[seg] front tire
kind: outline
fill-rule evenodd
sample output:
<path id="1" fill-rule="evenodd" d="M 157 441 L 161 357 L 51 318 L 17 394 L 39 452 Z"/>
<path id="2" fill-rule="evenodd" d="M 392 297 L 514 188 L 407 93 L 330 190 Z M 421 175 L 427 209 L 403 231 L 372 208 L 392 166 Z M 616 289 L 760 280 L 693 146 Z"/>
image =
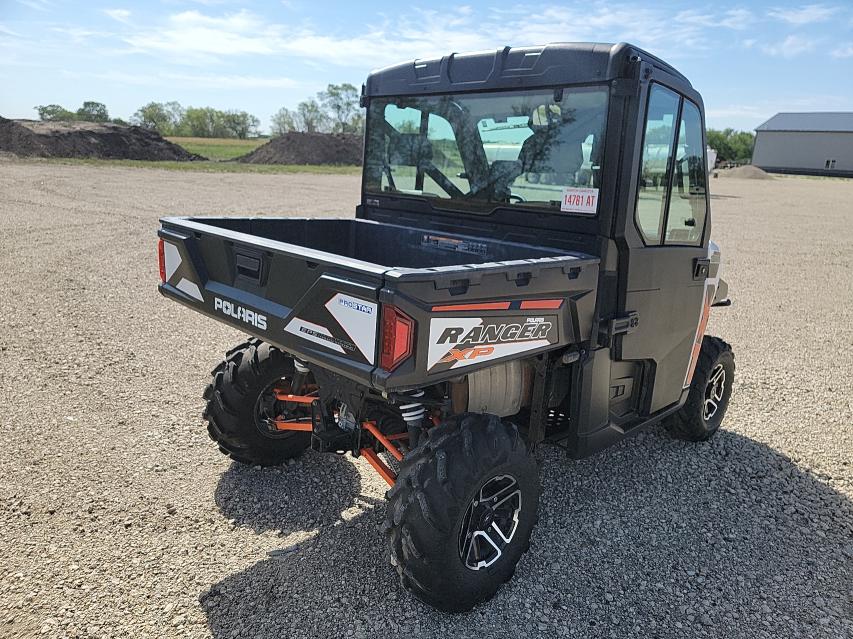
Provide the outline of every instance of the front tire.
<path id="1" fill-rule="evenodd" d="M 227 352 L 226 359 L 212 371 L 213 379 L 202 395 L 207 402 L 202 417 L 208 421 L 208 434 L 217 443 L 221 452 L 238 462 L 250 465 L 273 466 L 300 455 L 310 444 L 310 433 L 297 431 L 271 434 L 261 418 L 259 403 L 281 380 L 294 376 L 294 363 L 291 357 L 268 343 L 253 338 Z"/>
<path id="2" fill-rule="evenodd" d="M 680 410 L 666 420 L 666 424 L 671 434 L 677 438 L 695 442 L 708 440 L 717 432 L 725 415 L 731 393 L 735 370 L 734 356 L 731 346 L 720 338 L 709 336 L 704 336 L 698 360 L 691 383 L 687 401 Z"/>
<path id="3" fill-rule="evenodd" d="M 403 585 L 423 601 L 445 612 L 465 611 L 492 597 L 504 582 L 512 577 L 517 563 L 529 546 L 529 541 L 537 516 L 540 489 L 537 465 L 514 425 L 502 422 L 497 416 L 469 413 L 456 416 L 427 431 L 426 441 L 404 458 L 395 484 L 388 494 L 387 529 L 391 547 L 391 558 Z"/>

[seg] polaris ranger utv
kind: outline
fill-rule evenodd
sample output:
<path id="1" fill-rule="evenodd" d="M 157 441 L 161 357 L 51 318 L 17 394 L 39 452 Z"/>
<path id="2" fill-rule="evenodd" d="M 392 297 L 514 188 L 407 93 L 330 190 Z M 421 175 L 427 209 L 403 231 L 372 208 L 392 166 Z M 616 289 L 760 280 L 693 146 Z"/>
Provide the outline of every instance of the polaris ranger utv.
<path id="1" fill-rule="evenodd" d="M 711 236 L 702 99 L 685 77 L 665 62 L 629 44 L 554 44 L 408 62 L 372 73 L 364 86 L 362 104 L 367 110 L 362 198 L 354 219 L 175 217 L 161 219 L 159 250 L 162 294 L 252 336 L 226 354 L 204 394 L 209 434 L 223 453 L 244 464 L 275 465 L 311 449 L 363 457 L 388 483 L 387 532 L 392 561 L 404 585 L 424 601 L 446 611 L 464 611 L 491 597 L 513 573 L 536 523 L 540 485 L 533 449 L 542 442 L 557 444 L 574 458 L 590 455 L 653 423 L 665 420 L 674 435 L 693 441 L 709 439 L 721 425 L 731 392 L 735 362 L 729 345 L 704 333 L 711 306 L 728 305 L 727 286 L 720 279 L 720 253 Z"/>

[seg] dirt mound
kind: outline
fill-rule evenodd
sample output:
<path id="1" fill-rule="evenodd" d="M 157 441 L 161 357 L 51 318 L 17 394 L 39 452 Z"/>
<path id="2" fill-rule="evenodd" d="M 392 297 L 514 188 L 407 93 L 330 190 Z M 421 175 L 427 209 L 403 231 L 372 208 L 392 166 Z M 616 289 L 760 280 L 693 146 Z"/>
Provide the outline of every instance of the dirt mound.
<path id="1" fill-rule="evenodd" d="M 246 155 L 236 159 L 240 162 L 260 164 L 333 164 L 360 165 L 362 160 L 362 137 L 358 135 L 290 132 L 275 138 Z"/>
<path id="2" fill-rule="evenodd" d="M 721 177 L 729 177 L 743 179 L 749 179 L 770 180 L 775 178 L 763 170 L 753 165 L 745 165 L 731 169 L 720 170 L 719 173 Z"/>
<path id="3" fill-rule="evenodd" d="M 124 159 L 143 160 L 166 160 L 179 161 L 202 160 L 206 158 L 188 152 L 181 147 L 164 139 L 156 132 L 136 126 L 131 126 L 107 123 L 71 122 L 47 122 L 24 120 L 11 120 L 0 117 L 0 152 L 12 153 L 20 157 Z"/>

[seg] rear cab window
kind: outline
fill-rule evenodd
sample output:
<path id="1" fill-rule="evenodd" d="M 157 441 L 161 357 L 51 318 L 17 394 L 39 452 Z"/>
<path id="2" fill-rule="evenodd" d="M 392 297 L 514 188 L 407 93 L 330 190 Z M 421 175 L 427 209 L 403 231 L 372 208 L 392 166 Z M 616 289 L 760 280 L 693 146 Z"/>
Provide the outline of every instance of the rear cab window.
<path id="1" fill-rule="evenodd" d="M 372 99 L 368 113 L 368 128 L 365 170 L 365 191 L 377 193 L 394 193 L 427 199 L 439 207 L 488 212 L 498 206 L 536 207 L 566 213 L 561 207 L 565 188 L 599 189 L 609 90 L 603 86 L 434 96 L 414 96 Z"/>

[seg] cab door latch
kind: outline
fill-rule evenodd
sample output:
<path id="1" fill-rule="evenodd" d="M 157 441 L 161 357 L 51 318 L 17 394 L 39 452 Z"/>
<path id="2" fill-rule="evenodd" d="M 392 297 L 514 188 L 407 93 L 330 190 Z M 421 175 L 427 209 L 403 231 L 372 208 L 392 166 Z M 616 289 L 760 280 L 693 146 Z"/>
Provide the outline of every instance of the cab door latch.
<path id="1" fill-rule="evenodd" d="M 609 347 L 613 345 L 615 337 L 629 334 L 635 331 L 639 325 L 639 314 L 635 311 L 631 311 L 624 315 L 613 318 L 608 322 L 600 324 L 599 333 L 601 345 Z"/>
<path id="2" fill-rule="evenodd" d="M 693 265 L 693 281 L 700 281 L 704 280 L 709 276 L 710 270 L 710 258 L 694 258 Z"/>
<path id="3" fill-rule="evenodd" d="M 615 336 L 633 333 L 639 325 L 639 314 L 635 311 L 629 311 L 626 315 L 615 318 L 611 320 L 609 333 L 611 338 Z"/>

